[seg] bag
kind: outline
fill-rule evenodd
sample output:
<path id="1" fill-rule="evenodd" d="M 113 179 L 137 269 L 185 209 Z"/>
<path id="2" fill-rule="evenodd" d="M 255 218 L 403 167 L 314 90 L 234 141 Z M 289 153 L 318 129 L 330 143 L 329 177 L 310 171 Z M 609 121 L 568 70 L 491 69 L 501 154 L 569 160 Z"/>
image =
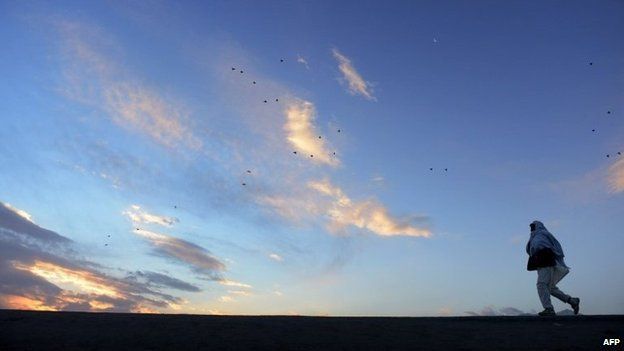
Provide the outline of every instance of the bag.
<path id="1" fill-rule="evenodd" d="M 539 269 L 539 268 L 555 266 L 556 264 L 556 257 L 552 250 L 548 248 L 545 248 L 538 251 L 533 255 L 529 257 L 527 264 L 527 271 L 533 271 Z"/>

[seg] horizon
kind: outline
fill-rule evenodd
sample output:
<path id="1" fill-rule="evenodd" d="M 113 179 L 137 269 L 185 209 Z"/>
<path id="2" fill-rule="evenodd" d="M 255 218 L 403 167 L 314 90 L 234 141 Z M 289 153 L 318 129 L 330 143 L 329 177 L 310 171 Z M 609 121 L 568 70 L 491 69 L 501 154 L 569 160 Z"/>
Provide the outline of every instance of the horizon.
<path id="1" fill-rule="evenodd" d="M 562 245 L 570 272 L 558 287 L 582 300 L 581 315 L 624 314 L 624 215 L 624 41 L 624 3 L 571 1 L 560 7 L 553 3 L 429 1 L 384 3 L 372 1 L 355 2 L 181 3 L 155 0 L 150 2 L 0 2 L 0 75 L 0 121 L 0 308 L 39 310 L 189 314 L 414 317 L 533 314 L 542 309 L 535 288 L 536 274 L 526 270 L 529 223 L 540 219 Z M 557 312 L 569 307 L 553 298 Z"/>

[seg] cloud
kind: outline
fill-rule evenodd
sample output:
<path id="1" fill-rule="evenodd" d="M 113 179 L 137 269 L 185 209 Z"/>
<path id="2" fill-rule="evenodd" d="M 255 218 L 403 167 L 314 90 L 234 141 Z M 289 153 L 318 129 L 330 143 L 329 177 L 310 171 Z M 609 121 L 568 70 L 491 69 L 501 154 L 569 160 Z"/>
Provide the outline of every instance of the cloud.
<path id="1" fill-rule="evenodd" d="M 32 215 L 25 211 L 14 207 L 11 204 L 7 203 L 3 203 L 4 207 L 5 207 L 23 218 L 32 223 L 34 223 L 34 220 L 32 219 Z"/>
<path id="2" fill-rule="evenodd" d="M 301 100 L 297 100 L 290 103 L 286 110 L 286 122 L 284 126 L 287 135 L 287 139 L 294 148 L 299 153 L 300 157 L 304 157 L 314 162 L 328 164 L 326 165 L 337 166 L 340 162 L 330 149 L 325 139 L 319 138 L 319 134 L 314 126 L 315 114 L 314 105 L 310 102 Z"/>
<path id="3" fill-rule="evenodd" d="M 486 306 L 477 312 L 471 311 L 464 312 L 467 314 L 473 316 L 513 316 L 526 315 L 530 315 L 530 313 L 525 312 L 519 309 L 513 307 L 509 307 L 497 308 L 493 306 Z"/>
<path id="4" fill-rule="evenodd" d="M 624 191 L 624 158 L 618 160 L 608 168 L 608 181 L 611 193 L 619 193 Z"/>
<path id="5" fill-rule="evenodd" d="M 156 311 L 169 308 L 181 302 L 180 298 L 161 292 L 159 287 L 164 286 L 165 276 L 159 276 L 161 284 L 147 283 L 132 279 L 115 277 L 101 272 L 95 267 L 101 267 L 95 263 L 80 258 L 72 247 L 73 242 L 61 235 L 32 223 L 0 202 L 0 308 L 13 308 L 24 309 L 134 312 Z"/>
<path id="6" fill-rule="evenodd" d="M 123 212 L 123 214 L 130 218 L 135 226 L 139 224 L 148 224 L 152 223 L 168 227 L 170 227 L 175 223 L 179 222 L 178 218 L 172 217 L 162 216 L 151 214 L 143 210 L 137 205 L 132 205 L 129 209 Z"/>
<path id="7" fill-rule="evenodd" d="M 300 55 L 297 55 L 297 62 L 303 64 L 308 70 L 310 69 L 308 63 L 308 61 Z"/>
<path id="8" fill-rule="evenodd" d="M 159 287 L 160 288 L 165 287 L 172 288 L 178 290 L 192 292 L 199 292 L 202 290 L 196 286 L 173 277 L 160 273 L 148 271 L 136 271 L 128 274 L 127 279 L 130 279 L 139 281 L 143 281 L 149 286 Z"/>
<path id="9" fill-rule="evenodd" d="M 274 260 L 279 262 L 283 261 L 283 258 L 279 255 L 275 253 L 271 253 L 268 257 Z"/>
<path id="10" fill-rule="evenodd" d="M 372 94 L 372 90 L 369 82 L 366 82 L 353 66 L 350 59 L 343 55 L 338 50 L 334 48 L 332 51 L 334 56 L 337 60 L 339 64 L 339 68 L 343 75 L 344 80 L 348 81 L 348 90 L 352 95 L 359 94 L 365 97 L 366 99 L 376 101 L 376 98 Z"/>
<path id="11" fill-rule="evenodd" d="M 93 25 L 68 21 L 57 21 L 56 26 L 60 34 L 62 50 L 65 54 L 64 73 L 66 81 L 61 91 L 68 97 L 87 105 L 97 107 L 102 111 L 115 123 L 124 128 L 145 134 L 160 144 L 169 147 L 185 146 L 192 149 L 199 149 L 202 144 L 200 139 L 192 133 L 191 128 L 187 126 L 188 114 L 183 106 L 162 96 L 152 89 L 130 77 L 114 62 L 113 53 L 119 51 L 113 41 Z"/>
<path id="12" fill-rule="evenodd" d="M 219 281 L 219 284 L 226 286 L 231 286 L 243 288 L 251 288 L 251 285 L 246 284 L 230 280 L 226 279 L 224 279 Z"/>
<path id="13" fill-rule="evenodd" d="M 208 276 L 213 280 L 217 280 L 221 279 L 220 272 L 225 270 L 225 264 L 211 255 L 209 251 L 200 246 L 185 240 L 154 232 L 138 228 L 132 232 L 148 240 L 158 255 L 165 257 L 177 262 L 189 265 L 193 271 L 204 276 Z"/>
<path id="14" fill-rule="evenodd" d="M 312 181 L 308 183 L 308 187 L 315 190 L 331 199 L 331 204 L 327 208 L 327 214 L 330 218 L 330 230 L 337 231 L 343 230 L 347 226 L 354 226 L 359 228 L 366 229 L 378 235 L 385 236 L 399 236 L 430 237 L 431 233 L 428 229 L 418 227 L 412 224 L 410 218 L 399 219 L 391 216 L 383 205 L 373 200 L 357 201 L 353 201 L 339 188 L 332 185 L 328 179 L 318 181 Z"/>

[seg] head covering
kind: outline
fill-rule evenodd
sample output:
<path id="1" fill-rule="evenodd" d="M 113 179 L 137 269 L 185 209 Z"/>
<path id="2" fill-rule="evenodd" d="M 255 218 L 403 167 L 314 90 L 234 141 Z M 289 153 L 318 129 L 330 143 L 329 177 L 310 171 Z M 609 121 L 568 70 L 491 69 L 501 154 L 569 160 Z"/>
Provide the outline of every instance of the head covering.
<path id="1" fill-rule="evenodd" d="M 563 260 L 564 254 L 561 246 L 557 239 L 548 231 L 542 222 L 536 220 L 531 223 L 531 227 L 534 227 L 535 229 L 531 231 L 531 235 L 529 240 L 526 246 L 526 252 L 530 255 L 534 255 L 538 251 L 545 248 L 551 249 L 555 255 L 557 260 L 561 265 L 566 266 Z"/>

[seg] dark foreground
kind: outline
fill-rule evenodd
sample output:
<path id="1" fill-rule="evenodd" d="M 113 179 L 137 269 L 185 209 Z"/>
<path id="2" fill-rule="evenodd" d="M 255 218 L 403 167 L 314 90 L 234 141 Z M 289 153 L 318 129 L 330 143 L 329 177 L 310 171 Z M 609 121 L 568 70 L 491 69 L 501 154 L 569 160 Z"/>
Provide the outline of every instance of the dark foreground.
<path id="1" fill-rule="evenodd" d="M 584 350 L 621 349 L 622 343 L 617 346 L 603 346 L 604 339 L 617 338 L 624 339 L 624 316 L 572 316 L 545 318 L 533 317 L 442 317 L 438 318 L 334 317 L 161 315 L 63 312 L 44 312 L 0 310 L 0 350 L 269 350 L 273 351 L 284 350 Z"/>

